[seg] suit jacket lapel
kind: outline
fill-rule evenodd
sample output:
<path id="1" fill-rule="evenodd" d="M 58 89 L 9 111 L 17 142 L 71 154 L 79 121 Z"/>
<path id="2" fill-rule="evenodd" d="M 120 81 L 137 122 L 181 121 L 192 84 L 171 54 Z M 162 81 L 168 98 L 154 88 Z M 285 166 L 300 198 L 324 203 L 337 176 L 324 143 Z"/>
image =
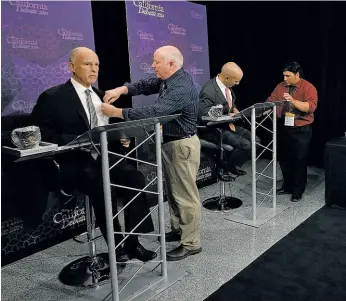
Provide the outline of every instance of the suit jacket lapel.
<path id="1" fill-rule="evenodd" d="M 103 102 L 103 98 L 105 94 L 105 92 L 98 89 L 94 87 L 92 87 L 93 91 L 97 94 L 101 101 L 102 102 Z"/>
<path id="2" fill-rule="evenodd" d="M 225 104 L 224 103 L 228 104 L 227 101 L 219 87 L 216 81 L 216 78 L 214 78 L 213 83 L 214 88 L 217 96 L 219 99 L 221 104 Z"/>
<path id="3" fill-rule="evenodd" d="M 232 88 L 230 88 L 232 97 L 232 106 L 234 106 L 236 98 L 235 93 L 234 93 Z"/>
<path id="4" fill-rule="evenodd" d="M 71 98 L 71 105 L 74 106 L 81 118 L 88 128 L 90 129 L 90 124 L 86 114 L 85 110 L 79 97 L 75 89 L 70 80 L 66 82 L 66 85 L 72 97 Z"/>

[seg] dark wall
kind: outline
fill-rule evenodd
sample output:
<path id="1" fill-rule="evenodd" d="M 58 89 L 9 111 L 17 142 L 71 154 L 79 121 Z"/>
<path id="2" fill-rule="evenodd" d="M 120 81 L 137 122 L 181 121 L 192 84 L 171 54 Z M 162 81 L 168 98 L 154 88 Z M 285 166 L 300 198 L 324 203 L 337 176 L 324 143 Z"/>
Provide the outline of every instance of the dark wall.
<path id="1" fill-rule="evenodd" d="M 344 117 L 346 110 L 346 96 L 343 84 L 345 82 L 346 22 L 344 14 L 346 10 L 346 2 L 249 2 L 245 1 L 235 2 L 204 2 L 192 1 L 207 6 L 210 65 L 211 76 L 215 76 L 226 61 L 234 61 L 244 70 L 244 77 L 240 85 L 235 88 L 239 107 L 244 108 L 256 102 L 263 102 L 282 78 L 281 68 L 286 61 L 295 60 L 299 62 L 305 71 L 305 78 L 316 86 L 319 93 L 319 101 L 311 146 L 310 163 L 322 167 L 325 142 L 346 132 L 346 121 Z M 108 89 L 121 85 L 130 78 L 129 69 L 125 2 L 92 2 L 96 49 L 101 61 L 101 66 L 99 82 L 101 88 Z M 125 98 L 117 105 L 126 106 L 131 103 L 129 98 Z"/>

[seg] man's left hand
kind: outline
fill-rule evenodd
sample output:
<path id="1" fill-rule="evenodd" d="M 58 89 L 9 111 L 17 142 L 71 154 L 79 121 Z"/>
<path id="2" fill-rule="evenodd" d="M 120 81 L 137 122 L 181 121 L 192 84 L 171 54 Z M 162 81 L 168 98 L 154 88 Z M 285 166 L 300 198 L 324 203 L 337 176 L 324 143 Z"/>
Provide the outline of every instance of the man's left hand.
<path id="1" fill-rule="evenodd" d="M 104 115 L 108 116 L 109 117 L 114 117 L 123 118 L 122 113 L 122 109 L 117 108 L 109 104 L 103 103 L 101 105 L 101 109 Z"/>
<path id="2" fill-rule="evenodd" d="M 128 148 L 130 144 L 131 140 L 126 138 L 122 138 L 121 140 L 120 138 L 120 141 L 123 146 L 124 147 Z"/>
<path id="3" fill-rule="evenodd" d="M 286 101 L 288 101 L 292 102 L 294 100 L 292 96 L 288 93 L 284 93 L 283 96 Z"/>

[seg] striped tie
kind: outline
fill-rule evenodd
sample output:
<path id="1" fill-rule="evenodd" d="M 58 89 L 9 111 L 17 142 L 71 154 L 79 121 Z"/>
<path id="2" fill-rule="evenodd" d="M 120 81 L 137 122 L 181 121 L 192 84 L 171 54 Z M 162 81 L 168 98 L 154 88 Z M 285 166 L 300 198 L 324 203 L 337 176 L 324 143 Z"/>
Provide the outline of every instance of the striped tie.
<path id="1" fill-rule="evenodd" d="M 85 92 L 87 96 L 87 106 L 89 111 L 90 117 L 90 127 L 93 128 L 98 126 L 98 120 L 95 108 L 92 101 L 91 94 L 91 92 L 88 88 Z"/>

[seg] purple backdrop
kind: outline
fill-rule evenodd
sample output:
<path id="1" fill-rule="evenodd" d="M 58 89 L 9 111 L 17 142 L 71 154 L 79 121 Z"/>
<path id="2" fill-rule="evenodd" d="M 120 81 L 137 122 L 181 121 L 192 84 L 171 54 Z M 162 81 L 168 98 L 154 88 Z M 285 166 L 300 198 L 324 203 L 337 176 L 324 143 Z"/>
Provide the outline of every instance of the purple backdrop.
<path id="1" fill-rule="evenodd" d="M 131 78 L 132 82 L 155 74 L 151 67 L 154 50 L 165 45 L 172 45 L 177 47 L 182 53 L 184 57 L 184 69 L 192 75 L 198 91 L 204 83 L 210 79 L 209 64 L 207 27 L 206 9 L 203 5 L 199 5 L 183 1 L 174 2 L 156 1 L 128 1 L 126 5 L 128 34 Z M 151 103 L 158 97 L 154 96 L 138 96 L 133 98 L 133 107 L 146 105 Z"/>
<path id="2" fill-rule="evenodd" d="M 1 71 L 1 102 L 2 124 L 12 124 L 11 120 L 17 119 L 13 115 L 22 115 L 30 114 L 41 92 L 51 87 L 65 82 L 70 76 L 67 62 L 69 53 L 75 47 L 84 46 L 94 49 L 94 39 L 91 8 L 90 2 L 14 1 L 5 2 L 1 1 L 2 58 Z M 61 195 L 50 191 L 45 180 L 48 176 L 39 168 L 39 162 L 16 163 L 12 164 L 12 158 L 4 157 L 4 163 L 1 167 L 2 177 L 2 211 L 1 216 L 2 265 L 6 264 L 67 239 L 80 232 L 85 230 L 85 219 L 84 200 L 79 196 L 73 199 L 65 206 L 66 200 L 61 199 Z M 13 129 L 3 127 L 3 131 Z M 26 119 L 20 116 L 19 119 Z"/>
<path id="3" fill-rule="evenodd" d="M 40 93 L 51 87 L 62 83 L 70 77 L 68 66 L 68 54 L 75 46 L 85 46 L 94 49 L 94 40 L 91 9 L 91 2 L 83 1 L 68 2 L 38 1 L 11 1 L 7 2 L 1 1 L 2 10 L 1 27 L 2 32 L 1 39 L 2 44 L 1 51 L 2 56 L 1 73 L 1 108 L 2 116 L 17 114 L 30 114 L 36 102 Z"/>
<path id="4" fill-rule="evenodd" d="M 191 74 L 198 90 L 210 79 L 208 46 L 207 23 L 207 18 L 205 6 L 183 1 L 127 1 L 126 5 L 129 51 L 131 80 L 134 81 L 155 75 L 151 67 L 154 51 L 158 48 L 165 45 L 171 45 L 175 46 L 182 52 L 184 59 L 184 69 Z M 200 188 L 216 181 L 215 170 L 213 160 L 209 157 L 202 155 L 201 165 L 197 179 L 197 183 Z M 147 144 L 138 150 L 137 155 L 141 160 L 154 161 L 155 149 L 153 145 Z M 157 99 L 157 95 L 145 96 L 144 95 L 133 97 L 132 103 L 133 107 L 140 107 L 151 104 Z M 146 176 L 148 182 L 152 180 L 156 175 L 155 169 L 147 165 L 139 164 L 138 167 Z"/>

